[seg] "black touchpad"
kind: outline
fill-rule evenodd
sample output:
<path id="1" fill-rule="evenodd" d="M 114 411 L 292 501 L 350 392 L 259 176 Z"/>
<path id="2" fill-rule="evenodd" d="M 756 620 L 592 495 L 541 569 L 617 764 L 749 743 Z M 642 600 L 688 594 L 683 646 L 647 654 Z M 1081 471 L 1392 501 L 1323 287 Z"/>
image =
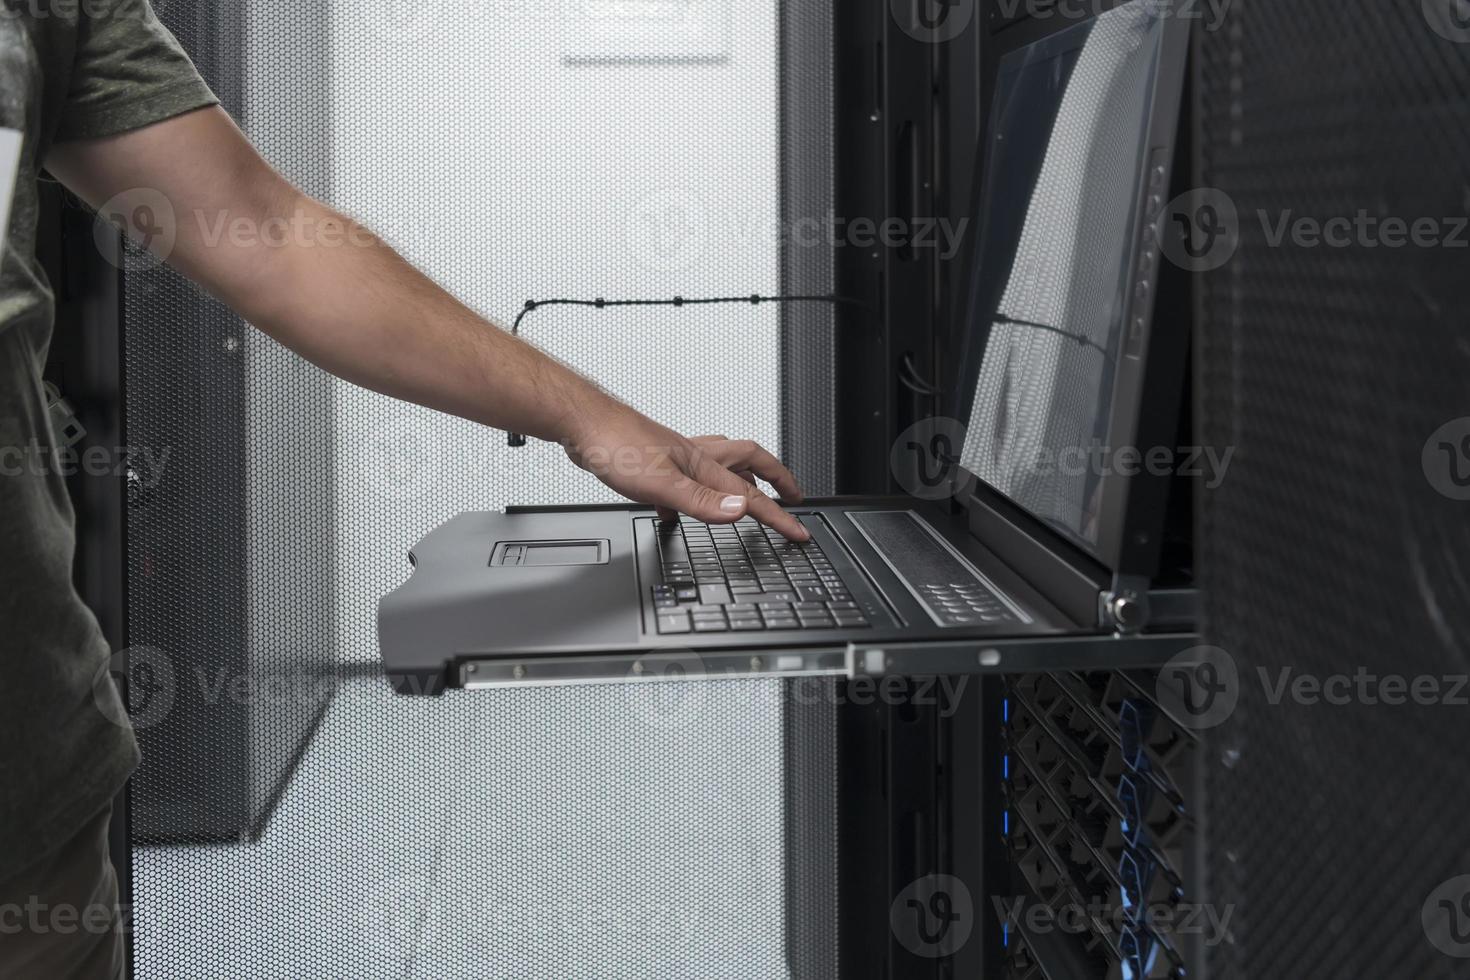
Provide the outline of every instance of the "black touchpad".
<path id="1" fill-rule="evenodd" d="M 493 550 L 490 562 L 491 566 L 554 566 L 604 564 L 609 562 L 610 547 L 608 539 L 579 539 L 573 540 L 512 541 L 498 542 Z"/>

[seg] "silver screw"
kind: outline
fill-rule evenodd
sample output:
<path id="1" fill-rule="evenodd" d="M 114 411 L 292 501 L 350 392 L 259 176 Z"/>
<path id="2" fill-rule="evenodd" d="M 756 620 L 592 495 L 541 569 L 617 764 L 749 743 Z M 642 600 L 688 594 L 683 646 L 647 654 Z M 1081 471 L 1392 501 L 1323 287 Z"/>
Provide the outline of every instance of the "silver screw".
<path id="1" fill-rule="evenodd" d="M 750 658 L 750 666 L 752 670 L 760 670 L 762 666 L 762 658 L 758 656 Z"/>
<path id="2" fill-rule="evenodd" d="M 466 671 L 469 673 L 473 673 L 477 671 L 477 665 L 473 663 L 467 664 Z"/>
<path id="3" fill-rule="evenodd" d="M 1112 613 L 1119 626 L 1125 629 L 1132 629 L 1140 624 L 1142 608 L 1136 599 L 1130 596 L 1115 596 L 1112 601 Z"/>
<path id="4" fill-rule="evenodd" d="M 523 665 L 518 664 L 513 667 L 513 676 L 517 679 L 524 678 L 526 671 Z"/>

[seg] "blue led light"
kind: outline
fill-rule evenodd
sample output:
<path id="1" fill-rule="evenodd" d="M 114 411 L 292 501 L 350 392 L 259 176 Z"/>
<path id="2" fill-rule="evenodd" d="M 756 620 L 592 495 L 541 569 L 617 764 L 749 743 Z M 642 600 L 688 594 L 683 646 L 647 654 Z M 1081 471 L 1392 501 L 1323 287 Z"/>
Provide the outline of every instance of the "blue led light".
<path id="1" fill-rule="evenodd" d="M 1145 719 L 1139 706 L 1130 699 L 1125 699 L 1120 706 L 1119 716 L 1120 739 L 1123 760 L 1130 770 L 1141 771 L 1147 767 Z"/>
<path id="2" fill-rule="evenodd" d="M 1140 848 L 1142 835 L 1145 828 L 1146 808 L 1148 804 L 1147 785 L 1139 783 L 1125 773 L 1119 777 L 1117 797 L 1124 812 L 1119 825 L 1124 840 L 1130 847 Z"/>

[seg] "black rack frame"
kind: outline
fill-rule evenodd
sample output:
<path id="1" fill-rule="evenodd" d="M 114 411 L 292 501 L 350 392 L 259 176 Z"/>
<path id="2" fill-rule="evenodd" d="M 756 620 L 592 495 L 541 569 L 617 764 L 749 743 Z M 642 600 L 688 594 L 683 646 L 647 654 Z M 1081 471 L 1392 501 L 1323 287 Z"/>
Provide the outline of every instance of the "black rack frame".
<path id="1" fill-rule="evenodd" d="M 1011 869 L 1002 831 L 1002 739 L 1006 677 L 1044 663 L 1046 670 L 1156 669 L 1201 641 L 1194 631 L 1200 602 L 1187 569 L 1192 506 L 1164 480 L 1150 482 L 1129 507 L 1170 509 L 1165 573 L 1138 588 L 1159 632 L 1136 636 L 1106 634 L 986 646 L 920 644 L 849 650 L 853 675 L 902 677 L 915 684 L 936 674 L 976 677 L 952 703 L 923 707 L 905 704 L 842 706 L 839 739 L 841 977 L 887 979 L 1007 976 L 1001 919 L 990 910 L 990 897 L 1011 894 Z M 996 0 L 948 5 L 950 16 L 969 9 L 970 23 L 947 43 L 923 43 L 900 29 L 893 12 L 899 5 L 871 0 L 847 7 L 834 27 L 837 214 L 940 218 L 956 223 L 972 216 L 979 155 L 1000 51 L 1056 32 L 1063 18 L 1030 17 Z M 947 410 L 939 398 L 899 381 L 906 360 L 919 376 L 941 391 L 960 345 L 971 255 L 966 249 L 946 263 L 929 250 L 880 249 L 870 253 L 848 248 L 836 255 L 838 291 L 864 301 L 841 311 L 838 350 L 838 494 L 887 494 L 897 488 L 886 450 L 906 427 Z M 967 943 L 940 958 L 917 957 L 899 943 L 888 922 L 890 902 L 911 880 L 928 874 L 954 876 L 969 885 L 976 922 Z M 1059 588 L 1048 593 L 1074 596 L 1078 621 L 1090 622 L 1100 593 L 1122 585 L 1079 552 L 1037 550 L 1025 515 L 989 496 L 971 508 L 972 525 L 985 524 L 986 536 L 1030 537 L 1028 569 Z M 1162 286 L 1154 318 L 1193 322 L 1192 291 L 1177 277 Z M 1177 147 L 1175 186 L 1188 186 L 1191 145 L 1187 108 Z M 1154 539 L 1128 551 L 1124 568 L 1154 567 L 1164 543 Z M 1167 444 L 1176 431 L 1139 431 L 1145 444 Z M 1191 431 L 1187 394 L 1179 432 Z"/>

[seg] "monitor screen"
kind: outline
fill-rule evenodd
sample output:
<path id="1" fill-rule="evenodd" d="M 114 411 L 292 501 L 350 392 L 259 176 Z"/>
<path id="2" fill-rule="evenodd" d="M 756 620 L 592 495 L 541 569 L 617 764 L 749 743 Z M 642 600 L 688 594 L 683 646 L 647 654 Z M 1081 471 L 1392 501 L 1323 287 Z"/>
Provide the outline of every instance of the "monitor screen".
<path id="1" fill-rule="evenodd" d="M 1148 130 L 1164 32 L 1151 2 L 1136 0 L 1005 56 L 1000 66 L 986 146 L 986 163 L 959 393 L 966 433 L 960 463 L 968 471 L 1079 544 L 1095 552 L 1099 541 L 1100 485 L 1111 464 L 1114 388 L 1131 285 L 1138 196 L 1148 159 Z"/>

